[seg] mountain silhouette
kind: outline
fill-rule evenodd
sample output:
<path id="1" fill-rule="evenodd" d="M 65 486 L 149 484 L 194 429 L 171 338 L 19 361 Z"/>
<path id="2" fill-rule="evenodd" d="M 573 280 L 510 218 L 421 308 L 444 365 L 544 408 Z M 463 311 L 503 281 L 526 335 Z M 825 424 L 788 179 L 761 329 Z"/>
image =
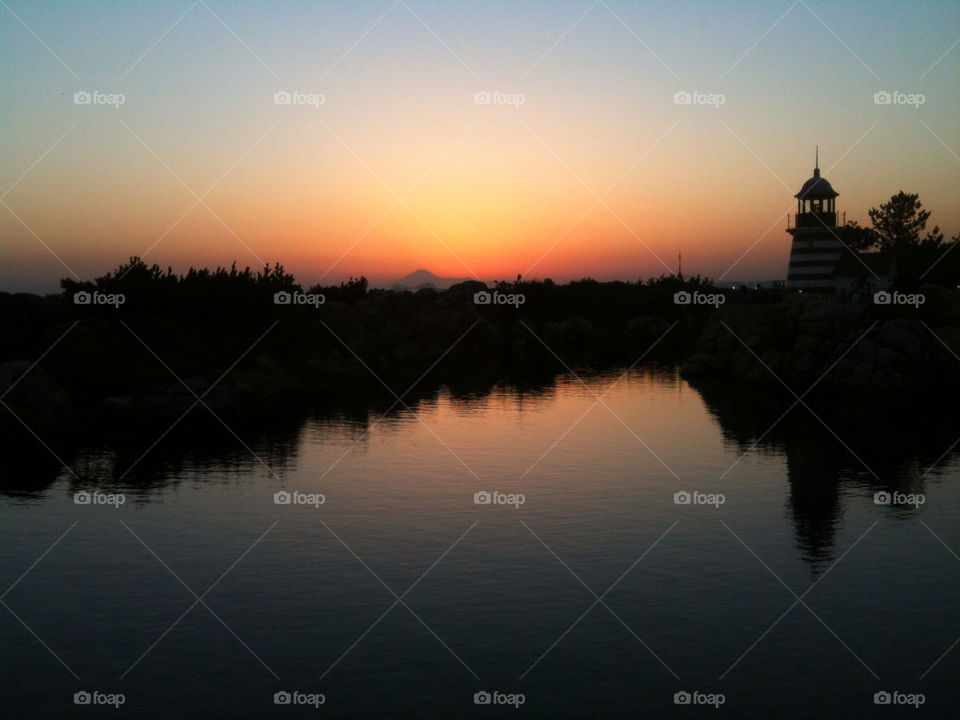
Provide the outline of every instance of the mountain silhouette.
<path id="1" fill-rule="evenodd" d="M 387 284 L 386 287 L 397 290 L 404 289 L 417 289 L 425 287 L 433 288 L 439 290 L 443 290 L 447 289 L 451 286 L 472 279 L 467 277 L 459 278 L 447 278 L 438 276 L 425 269 L 418 269 L 410 273 Z"/>

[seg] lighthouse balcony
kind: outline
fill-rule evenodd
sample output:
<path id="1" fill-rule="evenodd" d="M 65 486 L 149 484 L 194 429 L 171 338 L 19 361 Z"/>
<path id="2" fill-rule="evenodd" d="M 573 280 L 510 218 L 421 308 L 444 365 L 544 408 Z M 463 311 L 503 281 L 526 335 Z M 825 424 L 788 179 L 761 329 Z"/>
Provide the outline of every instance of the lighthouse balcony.
<path id="1" fill-rule="evenodd" d="M 820 211 L 822 212 L 810 212 L 787 215 L 787 229 L 821 228 L 826 227 L 837 227 L 837 212 Z"/>

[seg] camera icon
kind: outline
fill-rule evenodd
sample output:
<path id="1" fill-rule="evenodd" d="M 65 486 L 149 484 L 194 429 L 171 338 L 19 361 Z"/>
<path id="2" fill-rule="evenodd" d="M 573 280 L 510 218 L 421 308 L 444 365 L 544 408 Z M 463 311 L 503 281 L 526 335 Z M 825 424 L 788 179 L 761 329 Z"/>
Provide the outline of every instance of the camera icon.
<path id="1" fill-rule="evenodd" d="M 692 496 L 688 491 L 678 491 L 673 495 L 674 504 L 682 505 L 686 505 L 691 504 L 691 500 Z"/>
<path id="2" fill-rule="evenodd" d="M 279 705 L 289 705 L 292 701 L 292 697 L 290 693 L 286 691 L 279 691 L 274 694 L 273 698 L 274 704 Z"/>
<path id="3" fill-rule="evenodd" d="M 673 697 L 674 704 L 679 705 L 687 705 L 691 704 L 692 699 L 691 694 L 687 691 L 680 691 L 675 693 Z"/>
<path id="4" fill-rule="evenodd" d="M 274 104 L 281 105 L 287 105 L 291 104 L 292 100 L 292 96 L 290 92 L 286 91 L 279 91 L 274 94 L 273 98 Z"/>
<path id="5" fill-rule="evenodd" d="M 92 296 L 88 291 L 81 291 L 74 293 L 74 304 L 81 305 L 87 305 L 91 304 Z"/>
<path id="6" fill-rule="evenodd" d="M 486 691 L 480 691 L 475 693 L 473 697 L 474 704 L 481 705 L 487 705 L 492 703 L 492 697 L 490 693 Z"/>
<path id="7" fill-rule="evenodd" d="M 474 103 L 478 105 L 489 105 L 492 101 L 492 97 L 490 92 L 485 91 L 481 91 L 474 94 Z"/>
<path id="8" fill-rule="evenodd" d="M 284 491 L 279 491 L 274 494 L 274 504 L 282 505 L 286 505 L 291 504 L 292 496 L 290 492 Z"/>
<path id="9" fill-rule="evenodd" d="M 492 499 L 492 495 L 486 491 L 479 491 L 474 494 L 474 503 L 480 505 L 484 505 L 491 504 Z"/>
<path id="10" fill-rule="evenodd" d="M 878 505 L 890 505 L 892 502 L 892 497 L 890 493 L 885 491 L 877 491 L 874 496 L 874 503 Z"/>
<path id="11" fill-rule="evenodd" d="M 279 305 L 287 305 L 291 304 L 292 299 L 292 295 L 287 291 L 279 291 L 274 294 L 274 304 Z"/>
<path id="12" fill-rule="evenodd" d="M 680 291 L 674 294 L 674 304 L 681 305 L 687 305 L 691 304 L 692 299 L 692 295 L 687 291 Z"/>
<path id="13" fill-rule="evenodd" d="M 92 698 L 91 694 L 86 691 L 80 691 L 73 694 L 75 695 L 73 697 L 74 704 L 81 705 L 87 705 L 91 704 Z"/>
<path id="14" fill-rule="evenodd" d="M 885 91 L 875 92 L 873 98 L 874 104 L 879 105 L 886 105 L 891 104 L 892 98 L 891 93 Z"/>
<path id="15" fill-rule="evenodd" d="M 889 705 L 892 701 L 892 697 L 890 693 L 886 691 L 879 691 L 874 694 L 873 698 L 874 704 L 879 705 Z"/>
<path id="16" fill-rule="evenodd" d="M 478 305 L 487 305 L 491 304 L 492 300 L 492 294 L 486 291 L 479 291 L 474 294 L 474 303 Z"/>
<path id="17" fill-rule="evenodd" d="M 887 305 L 891 304 L 892 296 L 889 292 L 885 291 L 879 291 L 874 294 L 874 304 L 881 305 Z"/>
<path id="18" fill-rule="evenodd" d="M 692 100 L 692 96 L 690 92 L 686 91 L 679 91 L 674 93 L 673 98 L 674 103 L 678 105 L 687 105 L 691 104 Z"/>
<path id="19" fill-rule="evenodd" d="M 74 494 L 74 503 L 80 505 L 86 505 L 91 503 L 92 495 L 87 491 L 79 491 Z"/>
<path id="20" fill-rule="evenodd" d="M 73 98 L 74 103 L 78 105 L 87 105 L 91 104 L 92 100 L 92 96 L 90 92 L 84 91 L 81 91 L 74 93 Z"/>

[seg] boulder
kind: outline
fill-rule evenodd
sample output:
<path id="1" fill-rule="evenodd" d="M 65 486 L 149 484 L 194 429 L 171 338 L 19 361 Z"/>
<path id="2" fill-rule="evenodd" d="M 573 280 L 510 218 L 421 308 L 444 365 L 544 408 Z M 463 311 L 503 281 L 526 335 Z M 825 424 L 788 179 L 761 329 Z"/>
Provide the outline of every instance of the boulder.
<path id="1" fill-rule="evenodd" d="M 74 410 L 67 394 L 41 367 L 25 360 L 0 362 L 0 395 L 5 403 L 15 415 L 35 432 L 40 433 L 47 431 L 64 429 L 70 426 L 75 419 Z M 6 410 L 2 413 L 9 415 Z"/>

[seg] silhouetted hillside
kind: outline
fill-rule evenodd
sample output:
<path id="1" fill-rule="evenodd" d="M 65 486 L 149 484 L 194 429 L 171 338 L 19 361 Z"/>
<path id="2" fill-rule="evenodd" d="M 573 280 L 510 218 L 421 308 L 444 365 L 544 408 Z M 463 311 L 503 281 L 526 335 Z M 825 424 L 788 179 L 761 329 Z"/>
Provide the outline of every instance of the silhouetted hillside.
<path id="1" fill-rule="evenodd" d="M 440 277 L 425 269 L 418 269 L 406 275 L 391 282 L 385 284 L 385 289 L 404 290 L 415 290 L 425 288 L 430 288 L 438 290 L 445 290 L 453 285 L 470 280 L 470 278 L 458 278 Z"/>

